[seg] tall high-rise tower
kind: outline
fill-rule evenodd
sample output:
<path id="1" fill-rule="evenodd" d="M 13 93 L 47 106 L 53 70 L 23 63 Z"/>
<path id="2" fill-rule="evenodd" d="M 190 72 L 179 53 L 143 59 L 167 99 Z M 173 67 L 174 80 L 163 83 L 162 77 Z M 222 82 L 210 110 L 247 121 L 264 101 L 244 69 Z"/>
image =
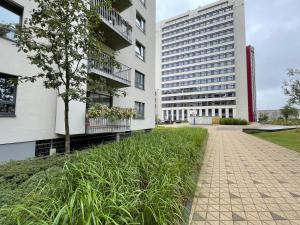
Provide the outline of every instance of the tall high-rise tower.
<path id="1" fill-rule="evenodd" d="M 161 22 L 157 28 L 157 76 L 161 83 L 160 87 L 161 101 L 161 120 L 183 121 L 188 119 L 193 114 L 200 116 L 216 116 L 230 118 L 238 118 L 249 119 L 248 104 L 246 55 L 244 0 L 221 0 L 174 17 Z"/>

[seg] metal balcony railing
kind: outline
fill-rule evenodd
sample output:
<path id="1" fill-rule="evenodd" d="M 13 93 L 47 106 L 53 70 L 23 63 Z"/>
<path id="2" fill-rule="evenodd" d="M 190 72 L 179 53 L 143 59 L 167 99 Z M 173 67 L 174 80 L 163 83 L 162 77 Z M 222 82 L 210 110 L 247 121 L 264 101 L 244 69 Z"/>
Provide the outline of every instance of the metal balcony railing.
<path id="1" fill-rule="evenodd" d="M 131 43 L 132 43 L 132 27 L 127 21 L 123 19 L 120 15 L 115 9 L 103 7 L 101 7 L 97 9 L 98 12 L 104 21 L 112 27 L 128 41 Z M 96 5 L 101 5 L 101 2 L 104 0 L 93 0 L 93 4 Z"/>
<path id="2" fill-rule="evenodd" d="M 119 79 L 123 82 L 130 85 L 131 81 L 131 68 L 121 63 L 117 62 L 111 58 L 111 57 L 106 54 L 102 53 L 100 60 L 90 59 L 89 62 L 89 70 L 97 70 L 103 73 L 110 75 L 110 77 L 113 77 Z"/>
<path id="3" fill-rule="evenodd" d="M 122 132 L 129 131 L 131 128 L 131 120 L 127 119 L 114 121 L 110 121 L 109 119 L 105 118 L 95 118 L 91 119 L 87 119 L 86 128 L 86 133 L 88 134 L 92 134 L 109 133 Z"/>

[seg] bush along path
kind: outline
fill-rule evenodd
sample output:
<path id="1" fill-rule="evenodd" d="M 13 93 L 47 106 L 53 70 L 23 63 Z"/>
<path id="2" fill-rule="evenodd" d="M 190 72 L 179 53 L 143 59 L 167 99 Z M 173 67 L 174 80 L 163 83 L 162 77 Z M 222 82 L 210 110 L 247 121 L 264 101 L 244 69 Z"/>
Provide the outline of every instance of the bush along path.
<path id="1" fill-rule="evenodd" d="M 203 145 L 207 137 L 207 131 L 199 128 L 181 128 L 179 129 L 159 129 L 147 134 L 137 134 L 130 138 L 121 142 L 95 148 L 90 151 L 79 153 L 71 158 L 71 161 L 65 163 L 63 169 L 55 165 L 47 170 L 35 174 L 18 186 L 30 190 L 20 192 L 15 186 L 13 191 L 18 197 L 18 201 L 13 203 L 8 201 L 0 208 L 0 224 L 7 225 L 19 224 L 34 225 L 40 224 L 93 225 L 108 224 L 121 225 L 130 224 L 153 225 L 171 225 L 182 224 L 185 207 L 189 198 L 193 196 L 195 188 L 194 177 L 198 174 L 204 153 Z M 6 180 L 2 178 L 1 183 L 3 189 Z M 28 193 L 23 197 L 21 193 Z"/>
<path id="2" fill-rule="evenodd" d="M 220 124 L 223 125 L 249 125 L 248 121 L 243 119 L 233 118 L 224 118 L 220 119 Z"/>

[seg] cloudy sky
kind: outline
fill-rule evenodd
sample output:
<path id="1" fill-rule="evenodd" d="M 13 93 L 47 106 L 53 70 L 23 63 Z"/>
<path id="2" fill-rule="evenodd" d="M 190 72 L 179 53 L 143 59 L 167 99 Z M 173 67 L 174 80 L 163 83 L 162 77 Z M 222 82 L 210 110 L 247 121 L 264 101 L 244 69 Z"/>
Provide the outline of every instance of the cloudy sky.
<path id="1" fill-rule="evenodd" d="M 256 48 L 257 97 L 259 109 L 273 109 L 280 108 L 287 102 L 282 92 L 281 86 L 283 81 L 286 77 L 287 68 L 300 68 L 300 0 L 246 0 L 246 19 L 247 43 L 252 45 Z M 215 1 L 216 0 L 157 0 L 157 21 L 163 20 L 184 12 Z"/>

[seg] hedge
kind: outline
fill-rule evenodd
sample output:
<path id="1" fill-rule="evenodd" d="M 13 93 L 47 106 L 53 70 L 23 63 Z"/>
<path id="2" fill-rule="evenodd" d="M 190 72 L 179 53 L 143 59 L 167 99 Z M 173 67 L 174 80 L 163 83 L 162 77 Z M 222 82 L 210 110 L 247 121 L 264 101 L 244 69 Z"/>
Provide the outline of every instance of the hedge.
<path id="1" fill-rule="evenodd" d="M 249 124 L 247 120 L 234 118 L 224 118 L 220 119 L 220 124 L 225 125 L 247 125 Z"/>
<path id="2" fill-rule="evenodd" d="M 199 171 L 204 153 L 204 144 L 207 137 L 207 131 L 199 128 L 181 128 L 179 129 L 160 129 L 147 134 L 138 134 L 124 141 L 94 148 L 89 151 L 76 154 L 66 161 L 62 167 L 61 163 L 55 164 L 46 170 L 42 167 L 41 171 L 35 171 L 24 179 L 16 178 L 17 184 L 3 176 L 3 167 L 0 167 L 1 179 L 1 188 L 11 188 L 10 194 L 15 196 L 15 202 L 8 201 L 0 207 L 0 224 L 6 225 L 21 224 L 31 225 L 42 224 L 92 225 L 109 224 L 122 225 L 126 224 L 165 225 L 170 224 L 174 225 L 183 223 L 185 212 L 185 207 L 189 198 L 191 198 L 195 190 L 195 176 Z M 47 160 L 39 162 L 47 164 Z M 25 163 L 25 167 L 30 166 Z"/>

